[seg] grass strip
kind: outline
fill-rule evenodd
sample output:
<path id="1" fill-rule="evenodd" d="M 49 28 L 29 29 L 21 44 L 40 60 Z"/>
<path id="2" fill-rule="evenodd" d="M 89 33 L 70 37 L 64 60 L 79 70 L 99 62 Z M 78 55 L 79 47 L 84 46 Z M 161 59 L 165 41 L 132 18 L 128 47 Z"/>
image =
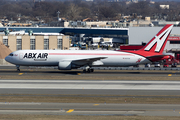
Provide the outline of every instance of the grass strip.
<path id="1" fill-rule="evenodd" d="M 22 95 L 24 94 L 11 95 L 5 94 L 7 95 L 0 95 L 0 102 L 38 102 L 42 102 L 61 103 L 120 103 L 133 104 L 137 103 L 138 104 L 180 104 L 180 96 L 112 96 L 94 95 Z"/>

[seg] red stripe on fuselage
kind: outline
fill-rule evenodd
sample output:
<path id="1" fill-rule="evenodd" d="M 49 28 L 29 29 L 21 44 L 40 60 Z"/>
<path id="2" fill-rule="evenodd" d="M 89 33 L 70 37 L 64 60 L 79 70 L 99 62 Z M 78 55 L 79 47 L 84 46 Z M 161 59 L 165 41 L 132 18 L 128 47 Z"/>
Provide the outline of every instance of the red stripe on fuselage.
<path id="1" fill-rule="evenodd" d="M 135 56 L 132 54 L 125 54 L 111 53 L 113 54 L 109 53 L 110 54 L 104 53 L 105 54 L 101 53 L 49 53 L 49 55 L 112 55 L 110 56 L 114 55 L 118 55 L 131 56 Z"/>

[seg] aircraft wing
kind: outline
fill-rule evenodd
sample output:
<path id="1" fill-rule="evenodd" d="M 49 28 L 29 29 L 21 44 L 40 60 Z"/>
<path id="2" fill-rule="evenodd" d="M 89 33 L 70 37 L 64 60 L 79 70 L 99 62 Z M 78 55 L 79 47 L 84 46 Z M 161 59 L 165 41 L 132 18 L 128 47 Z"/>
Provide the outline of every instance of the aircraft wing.
<path id="1" fill-rule="evenodd" d="M 107 58 L 108 57 L 95 57 L 91 58 L 84 58 L 80 59 L 82 58 L 78 59 L 66 59 L 62 61 L 72 61 L 73 64 L 80 65 L 80 66 L 87 65 L 102 65 L 104 64 L 100 61 L 99 60 Z"/>

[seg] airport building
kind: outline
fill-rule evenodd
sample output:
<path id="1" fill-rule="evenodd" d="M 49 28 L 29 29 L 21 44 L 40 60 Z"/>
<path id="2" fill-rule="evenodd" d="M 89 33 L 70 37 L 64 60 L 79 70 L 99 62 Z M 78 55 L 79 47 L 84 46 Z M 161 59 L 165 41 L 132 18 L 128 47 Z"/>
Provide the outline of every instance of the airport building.
<path id="1" fill-rule="evenodd" d="M 9 35 L 7 36 L 3 34 L 1 34 L 0 37 L 0 64 L 3 65 L 7 65 L 11 63 L 6 62 L 4 58 L 12 52 L 14 51 L 21 50 L 50 50 L 50 49 L 54 50 L 58 49 L 59 50 L 68 50 L 70 45 L 69 44 L 69 36 L 65 35 L 56 35 L 46 36 L 40 35 L 36 36 L 22 35 Z"/>
<path id="2" fill-rule="evenodd" d="M 146 43 L 150 41 L 152 37 L 158 33 L 158 31 L 162 29 L 162 27 L 139 27 L 119 28 L 73 28 L 53 27 L 37 27 L 39 28 L 31 27 L 12 27 L 8 28 L 17 31 L 19 31 L 23 29 L 25 29 L 26 34 L 24 35 L 10 35 L 6 36 L 2 34 L 1 36 L 0 34 L 0 41 L 4 44 L 9 47 L 11 51 L 15 51 L 21 49 L 41 49 L 39 50 L 48 49 L 60 49 L 64 50 L 65 49 L 69 49 L 70 43 L 70 41 L 85 41 L 85 39 L 93 38 L 97 38 L 97 37 L 106 39 L 112 39 L 112 43 L 116 44 L 117 43 L 119 44 L 142 45 L 142 43 Z M 179 50 L 180 45 L 177 41 L 180 41 L 177 39 L 176 42 L 172 42 L 173 40 L 168 41 L 166 46 L 165 51 L 173 51 L 170 49 L 175 49 Z M 34 34 L 35 33 L 60 33 L 65 35 L 31 35 L 33 36 L 28 35 L 29 30 L 32 30 Z M 173 27 L 171 34 L 172 38 L 174 36 L 180 36 L 179 29 L 179 27 Z M 6 28 L 2 27 L 0 30 L 4 30 Z"/>
<path id="3" fill-rule="evenodd" d="M 37 36 L 21 35 L 10 35 L 6 36 L 4 35 L 0 35 L 0 42 L 1 42 L 6 46 L 12 51 L 21 50 L 29 49 L 30 50 L 42 50 L 55 49 L 64 50 L 69 49 L 69 36 L 64 35 L 56 36 Z"/>
<path id="4" fill-rule="evenodd" d="M 83 42 L 87 40 L 90 40 L 90 38 L 98 37 L 102 38 L 111 39 L 114 45 L 115 43 L 117 47 L 120 44 L 128 44 L 128 28 L 106 28 L 88 27 L 36 27 L 9 27 L 8 29 L 12 31 L 16 31 L 25 30 L 25 33 L 28 34 L 31 30 L 33 34 L 40 33 L 58 33 L 66 35 L 67 35 L 71 36 L 69 37 L 70 41 L 74 42 L 78 42 L 79 41 Z M 0 31 L 2 31 L 6 29 L 5 27 L 0 27 Z"/>

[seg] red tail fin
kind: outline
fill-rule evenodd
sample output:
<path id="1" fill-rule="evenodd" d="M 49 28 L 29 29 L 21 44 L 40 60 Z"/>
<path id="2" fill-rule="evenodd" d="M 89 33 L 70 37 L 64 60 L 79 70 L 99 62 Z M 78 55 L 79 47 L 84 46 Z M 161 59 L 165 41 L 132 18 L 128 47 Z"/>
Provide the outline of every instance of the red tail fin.
<path id="1" fill-rule="evenodd" d="M 173 26 L 172 24 L 168 24 L 158 32 L 154 38 L 152 38 L 150 42 L 148 42 L 146 46 L 145 46 L 141 49 L 138 51 L 148 51 L 146 52 L 150 51 L 149 52 L 162 54 L 164 49 L 167 42 L 167 40 L 170 34 L 173 27 Z"/>

